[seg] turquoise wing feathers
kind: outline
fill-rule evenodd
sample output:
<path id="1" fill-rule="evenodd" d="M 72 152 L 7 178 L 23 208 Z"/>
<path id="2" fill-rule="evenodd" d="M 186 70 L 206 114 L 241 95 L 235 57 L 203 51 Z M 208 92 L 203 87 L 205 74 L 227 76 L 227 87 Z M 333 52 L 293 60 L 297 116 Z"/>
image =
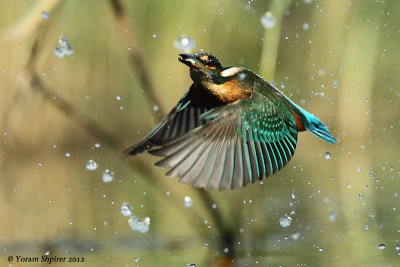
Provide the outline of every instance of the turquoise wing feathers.
<path id="1" fill-rule="evenodd" d="M 273 174 L 286 165 L 294 153 L 297 141 L 297 130 L 292 113 L 284 112 L 290 109 L 288 106 L 283 109 L 267 98 L 256 93 L 251 99 L 244 99 L 231 104 L 215 108 L 204 113 L 201 117 L 209 122 L 187 133 L 164 144 L 158 149 L 150 151 L 151 154 L 166 157 L 155 165 L 172 169 L 166 175 L 174 177 L 180 177 L 180 182 L 191 184 L 195 187 L 203 187 L 207 189 L 216 188 L 220 190 L 228 188 L 232 189 L 255 182 Z"/>

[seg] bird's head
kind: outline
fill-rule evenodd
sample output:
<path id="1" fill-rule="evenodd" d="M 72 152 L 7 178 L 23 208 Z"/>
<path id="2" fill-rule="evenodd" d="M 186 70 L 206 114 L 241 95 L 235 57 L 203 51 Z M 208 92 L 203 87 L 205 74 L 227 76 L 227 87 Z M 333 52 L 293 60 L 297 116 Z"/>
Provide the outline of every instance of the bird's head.
<path id="1" fill-rule="evenodd" d="M 180 54 L 179 61 L 190 67 L 190 75 L 192 79 L 195 83 L 198 83 L 202 84 L 208 82 L 214 83 L 218 83 L 220 79 L 219 80 L 220 73 L 223 68 L 218 59 L 209 53 L 196 53 L 192 55 L 190 54 Z"/>
<path id="2" fill-rule="evenodd" d="M 180 54 L 179 61 L 190 67 L 190 75 L 192 79 L 196 84 L 200 84 L 217 95 L 228 94 L 235 92 L 239 95 L 244 95 L 239 98 L 247 98 L 249 94 L 245 92 L 251 85 L 248 83 L 253 79 L 247 79 L 255 75 L 251 71 L 237 67 L 233 67 L 223 68 L 218 59 L 209 53 L 197 53 L 193 54 Z"/>

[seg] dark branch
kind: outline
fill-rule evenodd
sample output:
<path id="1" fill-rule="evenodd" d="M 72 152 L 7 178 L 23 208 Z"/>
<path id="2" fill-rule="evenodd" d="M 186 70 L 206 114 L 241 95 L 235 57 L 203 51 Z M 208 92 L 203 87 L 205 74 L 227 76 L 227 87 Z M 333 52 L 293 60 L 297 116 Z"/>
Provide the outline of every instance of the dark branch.
<path id="1" fill-rule="evenodd" d="M 124 9 L 119 0 L 110 0 L 111 6 L 114 13 L 116 19 L 119 25 L 119 29 L 122 37 L 126 45 L 126 47 L 130 47 L 129 51 L 130 61 L 131 65 L 140 76 L 141 77 L 140 82 L 141 82 L 146 96 L 149 102 L 153 102 L 155 104 L 159 107 L 159 114 L 166 115 L 157 96 L 155 90 L 151 77 L 150 73 L 147 68 L 144 62 L 140 53 L 133 29 L 130 25 L 129 21 L 126 14 Z"/>

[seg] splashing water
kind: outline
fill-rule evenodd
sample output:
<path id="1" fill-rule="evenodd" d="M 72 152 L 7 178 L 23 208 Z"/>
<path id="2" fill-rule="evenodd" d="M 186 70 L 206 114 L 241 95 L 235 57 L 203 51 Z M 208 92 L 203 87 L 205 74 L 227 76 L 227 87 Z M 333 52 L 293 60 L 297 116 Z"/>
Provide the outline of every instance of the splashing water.
<path id="1" fill-rule="evenodd" d="M 386 246 L 385 244 L 379 244 L 377 247 L 378 249 L 383 250 L 387 247 Z"/>
<path id="2" fill-rule="evenodd" d="M 121 206 L 120 211 L 123 216 L 132 216 L 133 212 L 133 207 L 128 203 L 125 202 L 121 204 Z"/>
<path id="3" fill-rule="evenodd" d="M 86 164 L 86 169 L 90 171 L 93 171 L 97 169 L 98 168 L 98 164 L 93 160 L 89 160 Z"/>
<path id="4" fill-rule="evenodd" d="M 292 219 L 290 216 L 285 215 L 281 217 L 279 221 L 280 225 L 285 228 L 289 227 L 291 225 Z"/>
<path id="5" fill-rule="evenodd" d="M 108 183 L 112 182 L 114 178 L 114 174 L 111 170 L 107 169 L 103 172 L 102 177 L 104 183 Z"/>
<path id="6" fill-rule="evenodd" d="M 193 201 L 189 196 L 185 196 L 184 201 L 184 207 L 189 208 L 192 206 L 193 202 Z"/>
<path id="7" fill-rule="evenodd" d="M 331 212 L 328 217 L 329 221 L 331 222 L 335 222 L 336 220 L 336 213 L 335 212 Z"/>
<path id="8" fill-rule="evenodd" d="M 42 10 L 41 15 L 44 20 L 48 20 L 49 18 L 49 14 L 47 12 L 43 11 Z"/>
<path id="9" fill-rule="evenodd" d="M 55 48 L 54 49 L 54 53 L 57 57 L 62 58 L 65 56 L 63 55 L 72 56 L 74 52 L 67 39 L 65 36 L 60 36 L 59 41 L 59 45 Z"/>
<path id="10" fill-rule="evenodd" d="M 271 12 L 266 12 L 261 18 L 261 24 L 262 24 L 264 28 L 269 29 L 273 28 L 275 25 L 275 18 Z"/>
<path id="11" fill-rule="evenodd" d="M 149 217 L 139 218 L 135 216 L 132 216 L 128 221 L 129 224 L 132 230 L 142 233 L 145 233 L 149 231 L 150 219 Z"/>
<path id="12" fill-rule="evenodd" d="M 174 47 L 178 50 L 186 53 L 190 53 L 195 47 L 195 43 L 193 39 L 188 36 L 184 35 L 183 35 L 179 37 L 174 41 Z"/>

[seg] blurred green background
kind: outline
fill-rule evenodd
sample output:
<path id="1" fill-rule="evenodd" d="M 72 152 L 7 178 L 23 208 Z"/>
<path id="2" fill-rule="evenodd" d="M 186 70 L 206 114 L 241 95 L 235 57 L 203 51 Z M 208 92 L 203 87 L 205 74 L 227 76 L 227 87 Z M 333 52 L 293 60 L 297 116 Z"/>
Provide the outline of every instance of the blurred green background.
<path id="1" fill-rule="evenodd" d="M 85 258 L 85 263 L 66 263 L 58 265 L 119 266 L 185 266 L 192 263 L 201 266 L 239 266 L 395 266 L 400 260 L 400 158 L 399 154 L 400 54 L 400 1 L 335 1 L 302 0 L 292 1 L 225 0 L 217 1 L 121 1 L 122 11 L 118 17 L 109 1 L 58 1 L 54 0 L 32 1 L 0 0 L 0 178 L 0 263 L 5 266 L 8 256 L 38 257 L 42 255 Z M 286 95 L 326 123 L 338 142 L 332 146 L 307 133 L 300 134 L 296 154 L 285 168 L 263 182 L 233 191 L 211 191 L 207 194 L 164 176 L 165 170 L 152 166 L 158 159 L 145 154 L 126 159 L 120 153 L 144 136 L 162 117 L 161 112 L 172 108 L 191 84 L 188 68 L 177 61 L 179 51 L 173 44 L 182 35 L 188 35 L 196 45 L 193 52 L 203 49 L 216 55 L 225 66 L 242 66 L 255 71 L 277 85 Z M 134 216 L 150 218 L 150 229 L 146 234 L 133 231 L 120 211 L 123 201 L 132 204 Z M 74 51 L 72 56 L 57 57 L 53 52 L 61 35 L 65 35 Z M 143 79 L 147 70 L 157 99 L 150 100 Z M 102 182 L 102 173 L 106 168 L 114 171 L 114 179 L 110 184 Z M 228 228 L 232 247 L 224 247 L 219 236 Z M 132 59 L 139 56 L 145 69 L 132 68 Z M 290 227 L 281 227 L 280 218 L 286 215 L 292 218 Z M 86 162 L 91 159 L 99 164 L 93 172 L 86 169 Z M 184 207 L 184 196 L 192 197 L 192 207 Z M 26 266 L 31 264 L 14 261 L 11 266 Z M 218 226 L 218 215 L 223 218 Z"/>

